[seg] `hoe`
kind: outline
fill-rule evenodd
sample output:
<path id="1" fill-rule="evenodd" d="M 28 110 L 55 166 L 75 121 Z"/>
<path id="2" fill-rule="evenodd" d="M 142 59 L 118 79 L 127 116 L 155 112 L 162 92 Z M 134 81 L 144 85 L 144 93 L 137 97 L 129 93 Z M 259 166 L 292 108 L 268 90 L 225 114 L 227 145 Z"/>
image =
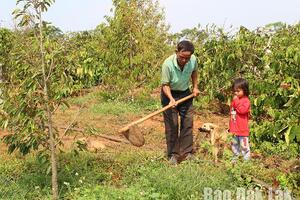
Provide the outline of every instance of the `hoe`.
<path id="1" fill-rule="evenodd" d="M 145 142 L 144 136 L 142 134 L 137 125 L 137 124 L 141 123 L 150 118 L 160 113 L 169 109 L 175 105 L 168 105 L 140 119 L 130 123 L 124 127 L 119 130 L 119 133 L 124 135 L 129 142 L 133 145 L 139 147 L 143 146 Z M 194 97 L 194 95 L 192 94 L 176 101 L 175 104 L 176 105 L 177 105 L 185 101 Z"/>

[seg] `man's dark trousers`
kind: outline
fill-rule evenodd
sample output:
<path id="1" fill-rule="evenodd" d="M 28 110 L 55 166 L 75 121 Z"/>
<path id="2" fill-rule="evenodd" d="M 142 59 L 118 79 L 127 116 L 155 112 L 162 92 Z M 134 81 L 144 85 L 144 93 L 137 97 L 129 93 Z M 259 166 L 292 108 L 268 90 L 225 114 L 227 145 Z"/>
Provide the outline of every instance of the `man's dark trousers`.
<path id="1" fill-rule="evenodd" d="M 193 105 L 193 99 L 190 99 L 178 105 L 174 108 L 169 109 L 163 112 L 164 121 L 165 125 L 165 129 L 167 148 L 167 153 L 169 159 L 172 155 L 176 156 L 185 155 L 189 153 L 192 153 L 193 149 L 193 136 L 192 132 L 193 128 L 193 116 L 194 112 Z M 191 94 L 190 90 L 182 91 L 175 91 L 171 90 L 171 94 L 176 101 L 187 96 Z M 169 98 L 165 95 L 163 91 L 161 93 L 161 102 L 163 106 L 169 105 Z M 180 130 L 179 132 L 178 114 L 180 117 Z"/>

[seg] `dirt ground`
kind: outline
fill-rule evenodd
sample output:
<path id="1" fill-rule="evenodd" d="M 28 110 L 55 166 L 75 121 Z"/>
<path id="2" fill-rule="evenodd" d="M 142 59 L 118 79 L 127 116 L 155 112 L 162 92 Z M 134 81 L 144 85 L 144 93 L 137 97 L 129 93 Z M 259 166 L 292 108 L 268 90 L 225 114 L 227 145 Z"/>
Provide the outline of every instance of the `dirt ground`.
<path id="1" fill-rule="evenodd" d="M 59 133 L 60 139 L 64 145 L 61 149 L 69 150 L 75 147 L 78 140 L 90 145 L 92 150 L 110 148 L 130 148 L 137 149 L 142 148 L 144 149 L 164 151 L 166 149 L 164 127 L 162 114 L 152 117 L 154 118 L 149 119 L 138 125 L 138 126 L 145 138 L 145 145 L 141 147 L 135 147 L 129 144 L 128 143 L 123 135 L 118 134 L 118 130 L 127 124 L 144 116 L 149 113 L 141 115 L 137 115 L 133 113 L 125 116 L 108 115 L 100 114 L 95 115 L 87 110 L 96 103 L 94 99 L 89 99 L 89 102 L 82 106 L 75 103 L 70 105 L 70 107 L 64 110 L 59 108 L 54 115 L 54 123 Z M 199 134 L 202 134 L 197 130 L 204 123 L 210 122 L 219 126 L 222 130 L 226 131 L 228 126 L 228 116 L 215 114 L 205 111 L 196 111 L 194 117 L 194 131 L 193 129 L 194 138 L 198 138 Z M 90 93 L 97 92 L 104 89 L 100 87 L 96 87 L 84 90 L 77 95 L 82 97 Z M 160 88 L 156 88 L 151 92 L 151 97 L 155 99 L 160 99 Z M 116 138 L 122 142 L 113 141 L 99 136 L 100 135 Z M 0 131 L 0 139 L 9 132 Z M 3 143 L 0 147 L 0 151 L 4 151 L 7 149 Z M 131 95 L 141 92 L 137 89 Z M 68 129 L 67 135 L 66 133 L 66 129 Z"/>
<path id="2" fill-rule="evenodd" d="M 161 114 L 145 121 L 138 125 L 139 128 L 145 138 L 145 145 L 141 147 L 135 147 L 129 144 L 128 143 L 123 135 L 118 134 L 118 130 L 126 124 L 116 116 L 108 115 L 99 115 L 95 116 L 79 111 L 80 107 L 73 104 L 70 108 L 64 111 L 58 111 L 54 117 L 54 122 L 55 126 L 59 132 L 60 137 L 63 144 L 62 148 L 66 150 L 74 148 L 76 141 L 81 141 L 87 144 L 88 147 L 94 151 L 98 149 L 113 148 L 131 148 L 137 149 L 142 148 L 152 150 L 165 150 L 166 147 L 165 140 L 163 118 Z M 194 138 L 198 137 L 197 134 L 202 134 L 197 130 L 202 124 L 208 122 L 213 123 L 225 130 L 227 129 L 228 117 L 209 113 L 202 114 L 197 111 L 194 116 L 194 131 L 193 129 Z M 130 122 L 138 119 L 142 116 L 126 115 L 126 121 Z M 101 135 L 108 136 L 121 141 L 118 142 L 98 136 Z M 10 133 L 6 131 L 0 131 L 0 138 Z M 0 151 L 2 152 L 7 150 L 6 146 L 2 144 L 0 147 Z M 66 135 L 65 132 L 71 123 L 72 124 Z"/>

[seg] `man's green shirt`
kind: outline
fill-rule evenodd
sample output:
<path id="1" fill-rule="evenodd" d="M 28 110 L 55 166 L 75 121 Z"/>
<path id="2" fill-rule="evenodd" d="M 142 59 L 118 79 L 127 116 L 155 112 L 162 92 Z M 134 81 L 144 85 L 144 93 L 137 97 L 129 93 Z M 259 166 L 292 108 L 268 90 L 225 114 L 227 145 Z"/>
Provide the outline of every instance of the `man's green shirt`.
<path id="1" fill-rule="evenodd" d="M 189 87 L 189 80 L 191 79 L 191 75 L 193 71 L 197 70 L 198 64 L 197 66 L 197 61 L 196 56 L 192 55 L 188 63 L 184 66 L 183 70 L 181 70 L 177 62 L 177 58 L 175 54 L 167 58 L 164 62 L 162 66 L 162 69 L 161 82 L 163 85 L 168 84 L 170 85 L 171 90 L 186 91 Z"/>

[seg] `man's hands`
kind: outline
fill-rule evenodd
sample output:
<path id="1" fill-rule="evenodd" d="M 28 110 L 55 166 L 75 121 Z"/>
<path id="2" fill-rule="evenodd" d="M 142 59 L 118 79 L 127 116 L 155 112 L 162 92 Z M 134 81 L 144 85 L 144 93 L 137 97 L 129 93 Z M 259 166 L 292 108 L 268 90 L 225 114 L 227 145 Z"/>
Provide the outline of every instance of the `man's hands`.
<path id="1" fill-rule="evenodd" d="M 170 101 L 169 100 L 169 105 L 173 105 L 172 106 L 174 109 L 177 105 L 176 101 L 173 97 L 171 93 L 171 90 L 169 85 L 163 85 L 162 89 L 163 89 L 164 94 L 168 97 Z M 200 92 L 198 88 L 199 87 L 194 87 L 192 93 L 195 96 L 193 97 L 199 96 Z"/>
<path id="2" fill-rule="evenodd" d="M 170 99 L 169 105 L 174 105 L 172 106 L 173 108 L 177 106 L 176 101 L 173 97 L 171 98 Z"/>
<path id="3" fill-rule="evenodd" d="M 197 70 L 194 70 L 192 73 L 191 77 L 192 81 L 193 93 L 194 97 L 195 97 L 199 96 L 200 92 L 198 88 L 198 79 Z"/>
<path id="4" fill-rule="evenodd" d="M 198 96 L 199 96 L 200 92 L 198 88 L 193 88 L 193 93 L 195 97 Z"/>

